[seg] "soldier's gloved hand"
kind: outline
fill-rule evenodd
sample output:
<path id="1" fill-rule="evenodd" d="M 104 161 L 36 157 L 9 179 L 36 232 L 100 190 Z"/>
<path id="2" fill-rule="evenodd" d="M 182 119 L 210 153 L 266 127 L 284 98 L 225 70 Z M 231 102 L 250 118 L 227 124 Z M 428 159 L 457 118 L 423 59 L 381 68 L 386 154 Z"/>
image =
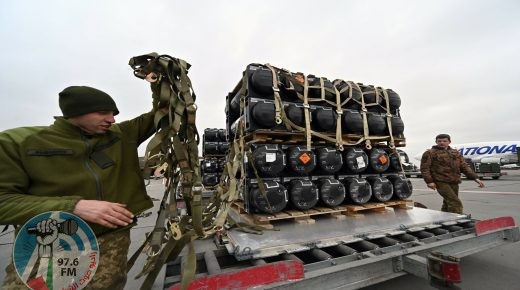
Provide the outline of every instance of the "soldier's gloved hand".
<path id="1" fill-rule="evenodd" d="M 86 221 L 99 224 L 109 228 L 116 228 L 122 226 L 126 226 L 133 222 L 134 215 L 130 211 L 126 209 L 126 205 L 124 204 L 110 202 L 97 200 L 80 200 L 76 205 L 73 213 L 80 217 Z"/>
<path id="2" fill-rule="evenodd" d="M 431 189 L 436 190 L 437 188 L 436 189 L 436 184 L 434 183 L 427 183 L 427 187 Z"/>

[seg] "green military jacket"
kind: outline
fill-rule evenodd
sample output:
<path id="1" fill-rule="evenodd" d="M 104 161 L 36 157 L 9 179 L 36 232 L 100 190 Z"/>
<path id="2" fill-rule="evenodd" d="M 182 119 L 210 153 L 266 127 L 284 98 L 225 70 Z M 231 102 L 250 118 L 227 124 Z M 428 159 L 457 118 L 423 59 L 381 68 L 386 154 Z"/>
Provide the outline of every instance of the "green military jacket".
<path id="1" fill-rule="evenodd" d="M 457 184 L 461 182 L 461 172 L 465 174 L 470 179 L 477 179 L 478 177 L 472 170 L 458 151 L 449 147 L 447 149 L 443 149 L 437 146 L 434 146 L 422 155 L 420 169 L 423 178 L 426 183 L 441 182 Z"/>
<path id="2" fill-rule="evenodd" d="M 41 127 L 27 127 L 11 129 L 0 133 L 0 224 L 10 224 L 21 225 L 36 215 L 48 211 L 61 211 L 72 212 L 79 199 L 95 199 L 126 204 L 130 211 L 137 214 L 153 206 L 152 202 L 147 194 L 138 159 L 138 146 L 153 134 L 154 112 L 152 111 L 134 119 L 112 125 L 109 131 L 103 135 L 87 136 L 77 127 L 62 117 L 57 117 L 53 125 Z M 97 224 L 89 224 L 97 235 L 110 230 Z"/>

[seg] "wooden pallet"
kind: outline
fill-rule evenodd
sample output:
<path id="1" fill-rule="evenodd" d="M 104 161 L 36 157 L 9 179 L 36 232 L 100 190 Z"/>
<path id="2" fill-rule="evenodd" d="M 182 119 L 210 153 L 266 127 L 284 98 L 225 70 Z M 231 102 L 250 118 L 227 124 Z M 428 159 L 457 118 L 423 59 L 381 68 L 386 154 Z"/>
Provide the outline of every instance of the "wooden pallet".
<path id="1" fill-rule="evenodd" d="M 346 205 L 348 212 L 347 210 L 347 215 L 350 216 L 363 216 L 361 212 L 368 212 L 366 211 L 373 212 L 386 212 L 387 210 L 385 203 L 375 203 L 371 202 L 373 203 L 368 203 L 361 205 Z"/>
<path id="2" fill-rule="evenodd" d="M 271 214 L 249 213 L 245 211 L 243 203 L 239 202 L 233 204 L 231 209 L 241 216 L 240 217 L 249 222 L 270 229 L 274 228 L 272 222 L 284 220 L 288 220 L 300 224 L 315 224 L 315 219 L 311 218 L 320 215 L 328 215 L 338 219 L 344 219 L 347 209 L 345 206 L 340 206 L 333 208 L 321 207 L 317 207 L 307 210 L 294 210 L 290 209 L 280 212 Z"/>
<path id="3" fill-rule="evenodd" d="M 295 144 L 304 144 L 306 141 L 305 133 L 298 131 L 291 131 L 269 130 L 261 129 L 263 130 L 257 130 L 246 134 L 244 138 L 247 144 L 258 143 L 272 143 Z M 344 142 L 352 144 L 357 143 L 364 135 L 352 134 L 343 134 L 342 138 Z M 371 142 L 373 146 L 388 146 L 390 141 L 389 137 L 378 140 L 372 140 Z M 394 145 L 397 147 L 403 147 L 407 144 L 405 138 L 394 138 Z M 315 145 L 328 143 L 329 142 L 318 137 L 313 136 L 312 141 Z M 324 134 L 331 138 L 335 138 L 335 134 Z M 360 145 L 364 145 L 363 141 Z"/>
<path id="4" fill-rule="evenodd" d="M 300 132 L 277 131 L 273 131 L 257 130 L 257 131 L 249 133 L 245 135 L 244 139 L 248 144 L 257 143 L 275 143 L 294 144 L 304 143 L 306 139 L 305 135 Z"/>
<path id="5" fill-rule="evenodd" d="M 395 201 L 391 201 L 385 202 L 385 204 L 387 207 L 391 207 L 397 209 L 410 209 L 414 207 L 414 202 L 411 200 L 397 200 Z"/>
<path id="6" fill-rule="evenodd" d="M 385 212 L 391 209 L 409 209 L 413 208 L 413 201 L 409 200 L 400 200 L 398 201 L 394 201 L 382 202 L 374 203 L 374 202 L 361 205 L 346 205 L 347 209 L 348 209 L 347 214 L 349 216 L 361 217 L 366 212 Z"/>
<path id="7" fill-rule="evenodd" d="M 339 219 L 344 219 L 348 216 L 358 217 L 362 217 L 365 212 L 385 212 L 391 209 L 389 208 L 408 209 L 413 208 L 413 201 L 409 200 L 404 200 L 402 201 L 393 201 L 377 203 L 369 203 L 362 205 L 342 205 L 334 208 L 322 207 L 315 207 L 308 210 L 294 210 L 290 209 L 280 212 L 271 214 L 247 213 L 242 202 L 237 202 L 233 204 L 231 209 L 237 213 L 243 219 L 250 223 L 262 226 L 269 229 L 274 228 L 273 222 L 284 220 L 288 220 L 300 224 L 314 224 L 316 216 L 327 215 Z"/>

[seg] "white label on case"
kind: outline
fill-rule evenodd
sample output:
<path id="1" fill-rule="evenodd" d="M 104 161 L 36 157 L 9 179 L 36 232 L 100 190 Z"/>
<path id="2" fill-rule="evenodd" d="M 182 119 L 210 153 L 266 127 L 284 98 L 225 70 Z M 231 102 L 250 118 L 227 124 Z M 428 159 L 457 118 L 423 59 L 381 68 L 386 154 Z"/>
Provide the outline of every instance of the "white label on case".
<path id="1" fill-rule="evenodd" d="M 356 159 L 358 167 L 358 168 L 362 168 L 366 166 L 365 161 L 364 163 L 364 158 L 361 156 L 357 157 Z"/>

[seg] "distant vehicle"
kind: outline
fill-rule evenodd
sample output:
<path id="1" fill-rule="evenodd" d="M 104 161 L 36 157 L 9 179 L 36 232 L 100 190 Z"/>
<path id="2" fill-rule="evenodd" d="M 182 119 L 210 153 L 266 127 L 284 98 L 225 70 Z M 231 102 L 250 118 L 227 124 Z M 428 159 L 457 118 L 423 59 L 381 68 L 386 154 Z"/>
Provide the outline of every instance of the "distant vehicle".
<path id="1" fill-rule="evenodd" d="M 500 165 L 519 163 L 518 152 L 518 148 L 520 145 L 520 141 L 497 141 L 493 142 L 479 142 L 475 143 L 453 144 L 449 146 L 456 149 L 462 154 L 465 159 L 471 159 L 472 162 L 497 162 L 494 160 L 499 160 Z M 424 151 L 414 157 L 415 159 L 420 161 Z"/>
<path id="2" fill-rule="evenodd" d="M 421 177 L 420 168 L 419 170 L 418 166 L 412 163 L 407 153 L 401 149 L 397 149 L 400 159 L 402 167 L 402 169 L 406 177 L 410 177 L 414 176 L 417 177 Z"/>
<path id="3" fill-rule="evenodd" d="M 486 177 L 490 177 L 494 179 L 499 179 L 503 175 L 507 175 L 504 173 L 502 173 L 500 163 L 500 158 L 493 158 L 489 157 L 487 158 L 483 158 L 479 161 L 474 161 L 469 158 L 464 158 L 469 165 L 472 170 L 478 175 L 480 179 L 484 179 Z"/>

